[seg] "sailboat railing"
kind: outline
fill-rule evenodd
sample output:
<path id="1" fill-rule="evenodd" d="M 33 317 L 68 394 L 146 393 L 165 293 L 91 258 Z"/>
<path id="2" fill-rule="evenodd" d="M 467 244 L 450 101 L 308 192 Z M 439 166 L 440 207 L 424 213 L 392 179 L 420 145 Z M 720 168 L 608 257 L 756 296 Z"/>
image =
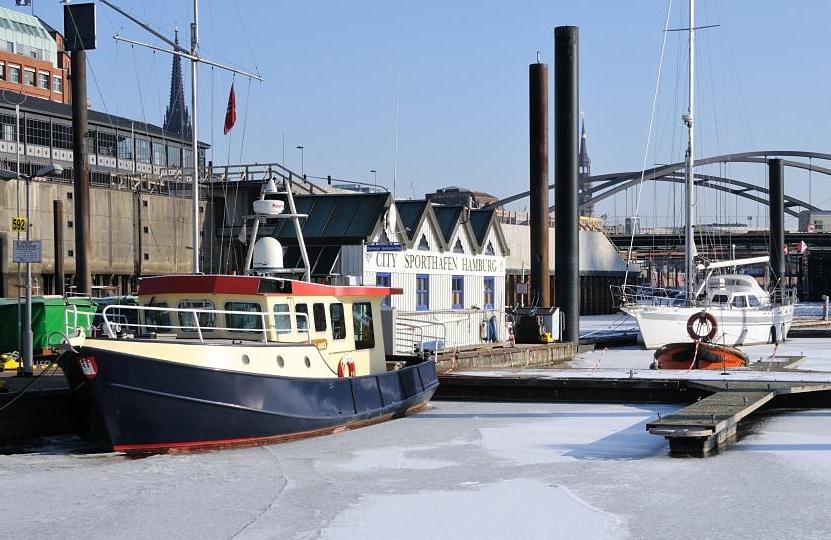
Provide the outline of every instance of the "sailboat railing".
<path id="1" fill-rule="evenodd" d="M 636 305 L 645 306 L 682 306 L 687 305 L 686 298 L 683 290 L 636 285 L 612 285 L 610 288 L 614 306 L 621 307 L 632 306 Z"/>

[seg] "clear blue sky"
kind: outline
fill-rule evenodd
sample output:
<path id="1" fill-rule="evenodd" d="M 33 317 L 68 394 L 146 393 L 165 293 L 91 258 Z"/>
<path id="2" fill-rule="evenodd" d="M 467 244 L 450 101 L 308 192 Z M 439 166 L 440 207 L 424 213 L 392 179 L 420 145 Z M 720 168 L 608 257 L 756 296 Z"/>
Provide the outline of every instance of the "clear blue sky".
<path id="1" fill-rule="evenodd" d="M 260 72 L 266 81 L 250 83 L 237 76 L 238 123 L 230 138 L 222 136 L 222 123 L 231 76 L 201 67 L 200 138 L 212 144 L 214 163 L 237 162 L 280 161 L 285 132 L 285 162 L 290 168 L 300 169 L 299 143 L 305 146 L 305 172 L 371 182 L 370 169 L 377 169 L 379 183 L 392 184 L 396 95 L 400 102 L 398 196 L 412 196 L 455 184 L 506 196 L 528 185 L 527 70 L 539 49 L 543 60 L 553 65 L 553 27 L 566 24 L 580 26 L 581 110 L 585 111 L 594 174 L 641 168 L 668 1 L 528 1 L 504 2 L 423 0 L 418 2 L 364 1 L 201 0 L 201 43 L 204 56 Z M 761 149 L 828 150 L 831 110 L 828 103 L 831 2 L 816 0 L 786 2 L 767 0 L 698 1 L 698 24 L 722 25 L 699 33 L 699 155 Z M 99 48 L 87 56 L 98 87 L 89 88 L 94 108 L 160 124 L 168 96 L 171 57 L 113 42 L 113 32 L 157 44 L 153 37 L 99 3 Z M 669 34 L 649 164 L 682 160 L 683 150 L 680 116 L 686 99 L 684 35 Z M 169 32 L 177 22 L 187 43 L 191 1 L 121 0 L 119 5 Z M 644 222 L 671 220 L 671 188 L 648 186 L 644 192 Z M 700 220 L 726 219 L 733 197 L 701 195 Z M 57 28 L 62 26 L 61 7 L 52 1 L 35 0 L 35 12 Z M 597 212 L 622 217 L 634 204 L 634 193 L 603 204 Z M 813 175 L 811 200 L 831 206 L 828 179 Z M 808 198 L 807 176 L 789 172 L 787 191 Z M 764 169 L 733 166 L 731 174 L 764 183 Z M 687 3 L 674 0 L 671 26 L 683 26 Z M 739 202 L 739 215 L 765 211 Z"/>

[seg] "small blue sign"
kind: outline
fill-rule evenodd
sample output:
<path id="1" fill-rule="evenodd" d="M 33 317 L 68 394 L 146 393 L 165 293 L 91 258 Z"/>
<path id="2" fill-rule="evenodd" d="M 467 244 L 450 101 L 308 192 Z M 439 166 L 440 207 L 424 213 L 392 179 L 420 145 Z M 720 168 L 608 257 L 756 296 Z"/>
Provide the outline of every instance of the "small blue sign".
<path id="1" fill-rule="evenodd" d="M 391 242 L 387 243 L 367 243 L 367 252 L 392 251 L 403 251 L 404 247 L 403 243 L 399 242 Z"/>

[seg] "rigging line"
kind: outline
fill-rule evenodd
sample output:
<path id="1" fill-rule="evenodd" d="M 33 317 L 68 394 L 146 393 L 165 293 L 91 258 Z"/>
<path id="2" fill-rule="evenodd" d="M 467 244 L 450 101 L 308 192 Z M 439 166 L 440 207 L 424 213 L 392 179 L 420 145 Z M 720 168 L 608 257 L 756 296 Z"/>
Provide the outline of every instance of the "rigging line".
<path id="1" fill-rule="evenodd" d="M 251 90 L 251 82 L 252 80 L 249 76 L 246 95 L 245 111 L 243 117 L 243 130 L 240 142 L 240 155 L 239 160 L 242 164 L 242 156 L 244 149 L 246 137 L 247 119 L 247 115 L 249 107 Z M 234 215 L 236 215 L 238 201 L 239 183 L 237 183 L 235 187 L 234 202 Z M 229 234 L 229 258 L 232 253 L 231 249 L 233 245 L 234 236 Z M 236 256 L 234 256 L 234 264 L 237 264 Z"/>
<path id="2" fill-rule="evenodd" d="M 658 71 L 655 86 L 655 92 L 653 98 L 648 131 L 644 154 L 642 162 L 641 178 L 637 190 L 637 205 L 635 211 L 636 217 L 639 213 L 641 189 L 646 170 L 646 165 L 648 157 L 650 144 L 658 98 L 666 43 L 667 30 L 671 12 L 672 0 L 669 0 L 662 38 Z M 624 286 L 627 285 L 629 270 L 632 261 L 634 242 L 634 235 L 635 231 L 633 227 L 630 239 L 627 257 L 627 265 L 626 272 L 624 276 Z"/>
<path id="3" fill-rule="evenodd" d="M 248 48 L 251 59 L 254 65 L 256 71 L 258 75 L 260 74 L 258 66 L 253 51 L 251 44 L 248 38 L 248 33 L 243 30 L 242 32 L 244 40 Z M 241 29 L 244 29 L 246 26 L 243 21 L 238 8 L 237 1 L 233 0 L 232 4 L 233 4 L 236 15 L 238 20 L 240 24 Z"/>
<path id="4" fill-rule="evenodd" d="M 227 135 L 226 141 L 225 177 L 223 181 L 223 201 L 227 204 L 228 184 L 230 177 L 229 167 L 230 165 L 230 157 L 233 138 L 234 133 L 232 128 Z M 221 271 L 224 264 L 224 252 L 225 238 L 220 238 L 219 266 Z M 223 208 L 223 229 L 228 228 L 228 214 L 227 207 L 224 203 Z M 235 81 L 236 73 L 232 73 L 232 88 Z M 234 205 L 234 211 L 233 218 L 236 219 L 236 199 Z M 229 250 L 232 240 L 233 234 L 229 234 Z M 241 176 L 236 182 L 243 181 Z M 243 171 L 239 172 L 242 176 Z"/>

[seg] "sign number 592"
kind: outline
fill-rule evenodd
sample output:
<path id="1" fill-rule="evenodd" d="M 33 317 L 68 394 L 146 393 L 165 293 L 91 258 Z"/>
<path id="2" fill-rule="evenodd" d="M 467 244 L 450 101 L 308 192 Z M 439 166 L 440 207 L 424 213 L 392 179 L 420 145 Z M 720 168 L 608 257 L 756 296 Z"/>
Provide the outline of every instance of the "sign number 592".
<path id="1" fill-rule="evenodd" d="M 18 216 L 19 217 L 12 218 L 12 231 L 26 231 L 26 218 Z"/>
<path id="2" fill-rule="evenodd" d="M 26 218 L 18 216 L 19 217 L 12 218 L 12 231 L 26 231 Z"/>
<path id="3" fill-rule="evenodd" d="M 26 222 L 26 218 L 20 216 L 12 218 L 12 231 L 25 231 L 27 223 Z"/>

